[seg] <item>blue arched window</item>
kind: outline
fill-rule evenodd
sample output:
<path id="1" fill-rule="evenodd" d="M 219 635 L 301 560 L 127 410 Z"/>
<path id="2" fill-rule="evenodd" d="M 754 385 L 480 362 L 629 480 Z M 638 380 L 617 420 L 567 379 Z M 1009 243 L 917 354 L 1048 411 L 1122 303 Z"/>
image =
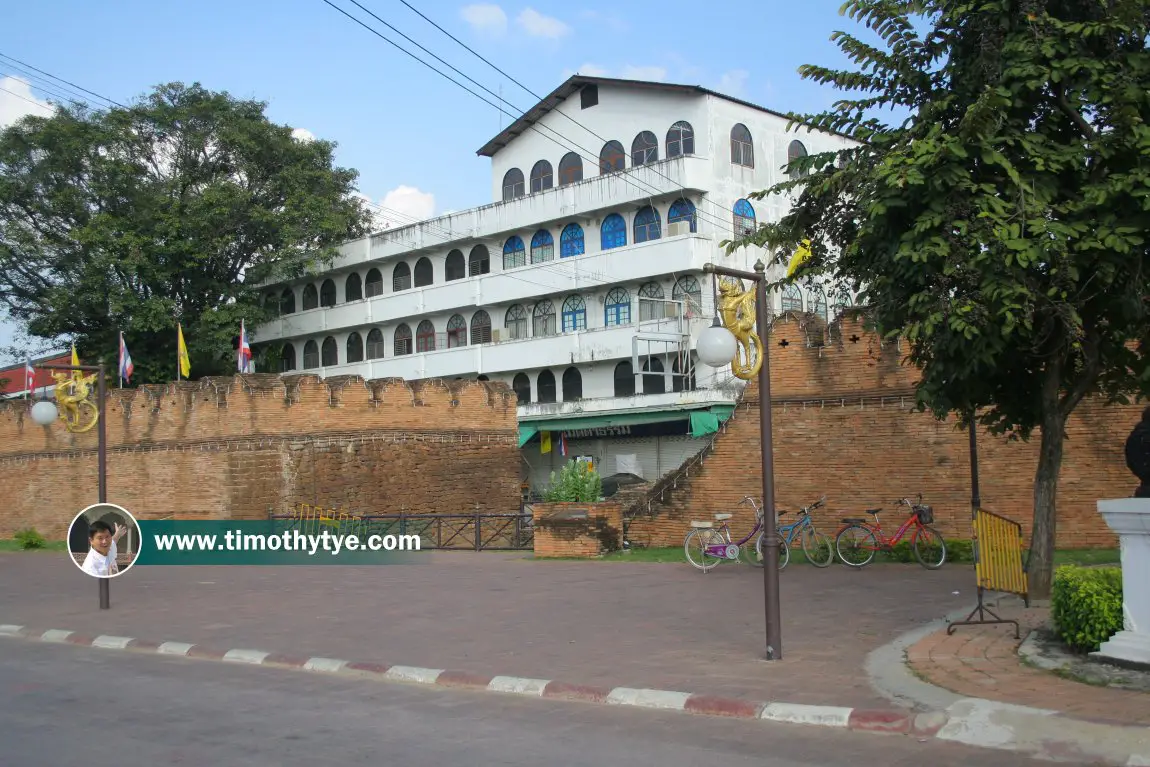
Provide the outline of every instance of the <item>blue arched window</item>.
<path id="1" fill-rule="evenodd" d="M 739 199 L 735 204 L 733 209 L 734 219 L 734 231 L 735 237 L 743 237 L 754 233 L 757 228 L 756 213 L 752 205 L 745 199 Z"/>
<path id="2" fill-rule="evenodd" d="M 575 223 L 570 223 L 562 230 L 561 237 L 561 258 L 564 258 L 581 255 L 585 253 L 584 231 L 580 225 Z"/>
<path id="3" fill-rule="evenodd" d="M 526 256 L 524 244 L 521 238 L 517 236 L 513 236 L 506 241 L 503 251 L 503 269 L 506 270 L 518 267 L 524 266 L 526 262 Z"/>
<path id="4" fill-rule="evenodd" d="M 689 222 L 691 233 L 697 232 L 697 219 L 695 207 L 691 201 L 684 198 L 680 198 L 671 205 L 668 215 L 668 225 L 681 221 Z"/>
<path id="5" fill-rule="evenodd" d="M 580 295 L 576 294 L 568 297 L 564 302 L 562 310 L 562 332 L 569 332 L 581 330 L 586 330 L 587 326 L 586 321 L 586 305 L 584 300 Z"/>
<path id="6" fill-rule="evenodd" d="M 631 321 L 631 299 L 628 291 L 622 287 L 616 287 L 609 292 L 605 301 L 605 326 L 629 325 Z"/>
<path id="7" fill-rule="evenodd" d="M 636 214 L 634 221 L 634 243 L 639 243 L 659 239 L 661 235 L 661 227 L 658 213 L 652 206 L 646 206 Z"/>
<path id="8" fill-rule="evenodd" d="M 623 218 L 618 214 L 612 214 L 603 220 L 601 227 L 601 249 L 606 250 L 627 245 L 626 224 Z"/>
<path id="9" fill-rule="evenodd" d="M 554 260 L 554 242 L 553 237 L 549 231 L 544 229 L 537 232 L 533 237 L 531 243 L 531 264 Z"/>

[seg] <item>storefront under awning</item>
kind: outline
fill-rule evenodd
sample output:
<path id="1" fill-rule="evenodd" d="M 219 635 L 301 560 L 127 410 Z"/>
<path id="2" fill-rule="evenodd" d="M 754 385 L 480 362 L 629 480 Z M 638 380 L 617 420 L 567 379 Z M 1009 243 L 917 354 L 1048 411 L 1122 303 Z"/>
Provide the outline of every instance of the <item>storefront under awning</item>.
<path id="1" fill-rule="evenodd" d="M 570 432 L 652 424 L 682 422 L 685 434 L 695 437 L 702 437 L 717 432 L 720 427 L 730 416 L 735 408 L 731 405 L 716 405 L 693 410 L 640 411 L 636 412 L 582 416 L 562 418 L 539 419 L 519 422 L 519 446 L 523 447 L 541 432 Z"/>

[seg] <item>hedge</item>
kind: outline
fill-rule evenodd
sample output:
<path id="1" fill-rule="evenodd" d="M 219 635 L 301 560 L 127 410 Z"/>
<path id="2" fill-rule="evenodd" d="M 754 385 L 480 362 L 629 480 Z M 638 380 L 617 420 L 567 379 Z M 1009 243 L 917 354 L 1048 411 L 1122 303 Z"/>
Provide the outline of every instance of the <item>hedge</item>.
<path id="1" fill-rule="evenodd" d="M 1051 613 L 1056 633 L 1070 649 L 1083 653 L 1097 651 L 1102 644 L 1123 628 L 1122 587 L 1121 567 L 1096 567 L 1062 566 L 1055 569 L 1051 595 Z"/>

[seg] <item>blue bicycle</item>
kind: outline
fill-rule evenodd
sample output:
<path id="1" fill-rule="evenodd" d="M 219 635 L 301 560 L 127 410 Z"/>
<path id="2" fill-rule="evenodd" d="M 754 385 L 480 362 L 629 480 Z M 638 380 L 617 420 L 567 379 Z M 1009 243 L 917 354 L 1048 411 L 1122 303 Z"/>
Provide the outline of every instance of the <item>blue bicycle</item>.
<path id="1" fill-rule="evenodd" d="M 834 547 L 830 538 L 816 529 L 811 518 L 811 512 L 825 504 L 826 497 L 824 494 L 819 500 L 797 512 L 798 519 L 786 525 L 776 525 L 777 532 L 784 545 L 780 545 L 780 571 L 789 563 L 790 550 L 797 535 L 806 559 L 814 566 L 822 568 L 828 567 L 834 559 Z M 762 535 L 756 542 L 756 553 L 760 561 L 762 560 Z M 786 514 L 786 511 L 778 511 L 779 516 Z"/>

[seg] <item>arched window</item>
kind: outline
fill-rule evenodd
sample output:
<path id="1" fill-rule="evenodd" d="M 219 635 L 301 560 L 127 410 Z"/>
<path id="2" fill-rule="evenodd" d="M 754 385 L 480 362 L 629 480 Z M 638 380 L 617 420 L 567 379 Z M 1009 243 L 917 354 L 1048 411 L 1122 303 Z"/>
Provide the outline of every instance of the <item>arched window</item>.
<path id="1" fill-rule="evenodd" d="M 626 226 L 625 221 L 619 214 L 613 213 L 605 218 L 601 226 L 601 250 L 606 250 L 627 245 Z"/>
<path id="2" fill-rule="evenodd" d="M 412 288 L 411 273 L 410 268 L 406 262 L 401 262 L 394 267 L 393 272 L 393 292 L 398 292 Z"/>
<path id="3" fill-rule="evenodd" d="M 510 339 L 525 339 L 529 337 L 528 332 L 528 316 L 524 308 L 520 305 L 513 305 L 508 310 L 505 316 L 505 328 Z"/>
<path id="4" fill-rule="evenodd" d="M 605 326 L 628 325 L 631 321 L 631 299 L 628 291 L 622 287 L 616 287 L 608 292 L 605 302 Z"/>
<path id="5" fill-rule="evenodd" d="M 280 368 L 281 372 L 288 372 L 296 369 L 296 355 L 294 346 L 290 343 L 285 343 L 281 349 L 280 358 Z"/>
<path id="6" fill-rule="evenodd" d="M 429 320 L 424 320 L 419 323 L 416 332 L 416 352 L 425 352 L 434 351 L 436 347 L 436 335 L 433 323 Z"/>
<path id="7" fill-rule="evenodd" d="M 469 258 L 469 275 L 473 276 L 490 273 L 490 258 L 488 250 L 485 245 L 479 244 L 471 250 Z"/>
<path id="8" fill-rule="evenodd" d="M 658 212 L 651 206 L 646 206 L 637 213 L 634 220 L 634 242 L 637 244 L 648 241 L 656 240 L 661 237 L 661 226 Z"/>
<path id="9" fill-rule="evenodd" d="M 733 224 L 734 234 L 736 238 L 744 237 L 754 233 L 757 228 L 756 213 L 753 207 L 749 201 L 745 199 L 738 199 L 733 208 Z"/>
<path id="10" fill-rule="evenodd" d="M 581 296 L 576 294 L 566 298 L 563 305 L 562 318 L 562 324 L 563 332 L 572 332 L 582 330 L 586 330 L 586 305 L 584 300 Z"/>
<path id="11" fill-rule="evenodd" d="M 524 243 L 520 237 L 516 236 L 512 236 L 506 242 L 503 249 L 503 270 L 507 270 L 526 265 L 526 255 Z"/>
<path id="12" fill-rule="evenodd" d="M 687 121 L 680 121 L 673 124 L 667 134 L 666 141 L 666 149 L 668 160 L 682 155 L 693 155 L 695 150 L 693 128 Z"/>
<path id="13" fill-rule="evenodd" d="M 788 165 L 796 160 L 807 156 L 807 151 L 803 143 L 797 140 L 793 140 L 790 144 L 788 150 Z M 809 175 L 809 171 L 803 172 L 796 168 L 788 170 L 788 174 L 791 179 L 796 179 L 802 176 Z"/>
<path id="14" fill-rule="evenodd" d="M 285 288 L 282 293 L 280 299 L 279 310 L 281 314 L 290 314 L 295 312 L 295 292 L 290 288 Z"/>
<path id="15" fill-rule="evenodd" d="M 600 174 L 606 174 L 616 172 L 622 172 L 625 168 L 625 151 L 620 141 L 613 140 L 606 143 L 602 149 L 600 155 Z"/>
<path id="16" fill-rule="evenodd" d="M 736 124 L 732 129 L 730 134 L 731 154 L 731 163 L 753 168 L 754 162 L 753 142 L 750 132 L 744 124 Z"/>
<path id="17" fill-rule="evenodd" d="M 453 249 L 447 256 L 445 262 L 445 281 L 451 281 L 465 278 L 467 275 L 465 259 L 461 251 L 457 249 Z"/>
<path id="18" fill-rule="evenodd" d="M 320 290 L 320 307 L 333 307 L 337 303 L 335 282 L 331 279 L 326 279 L 322 284 Z"/>
<path id="19" fill-rule="evenodd" d="M 797 285 L 791 284 L 784 289 L 781 303 L 783 312 L 799 312 L 803 311 L 803 299 L 801 291 Z"/>
<path id="20" fill-rule="evenodd" d="M 489 314 L 483 310 L 479 310 L 473 315 L 470 325 L 470 343 L 473 345 L 492 343 L 492 322 Z"/>
<path id="21" fill-rule="evenodd" d="M 542 229 L 535 233 L 531 241 L 531 263 L 539 263 L 554 260 L 554 242 L 553 237 L 548 230 Z"/>
<path id="22" fill-rule="evenodd" d="M 569 152 L 560 160 L 559 167 L 559 182 L 560 186 L 577 182 L 583 180 L 583 169 L 582 158 L 576 152 Z"/>
<path id="23" fill-rule="evenodd" d="M 673 377 L 672 384 L 672 388 L 673 392 L 692 391 L 696 390 L 695 372 L 693 363 L 689 353 L 676 356 L 672 366 Z M 684 367 L 686 367 L 685 375 L 683 375 L 684 371 Z"/>
<path id="24" fill-rule="evenodd" d="M 426 257 L 421 257 L 417 262 L 414 271 L 414 287 L 422 287 L 432 285 L 434 280 L 433 266 L 431 260 Z"/>
<path id="25" fill-rule="evenodd" d="M 658 159 L 658 143 L 656 135 L 649 131 L 643 131 L 637 135 L 633 141 L 631 153 L 632 161 L 632 165 L 636 167 L 656 162 Z"/>
<path id="26" fill-rule="evenodd" d="M 562 379 L 563 401 L 574 401 L 582 399 L 582 381 L 580 371 L 574 367 L 569 367 L 563 374 Z"/>
<path id="27" fill-rule="evenodd" d="M 658 282 L 648 282 L 641 287 L 639 293 L 640 322 L 645 322 L 665 319 L 666 315 L 665 306 L 665 296 L 663 288 Z"/>
<path id="28" fill-rule="evenodd" d="M 556 381 L 553 373 L 549 370 L 544 370 L 539 373 L 537 380 L 538 403 L 552 403 L 556 402 Z"/>
<path id="29" fill-rule="evenodd" d="M 849 292 L 844 288 L 839 291 L 835 301 L 835 305 L 840 311 L 845 308 L 849 307 L 853 305 L 853 301 Z"/>
<path id="30" fill-rule="evenodd" d="M 694 233 L 697 232 L 697 218 L 695 206 L 690 200 L 684 198 L 680 198 L 671 205 L 668 215 L 668 222 L 669 226 L 681 221 L 689 224 L 690 232 Z"/>
<path id="31" fill-rule="evenodd" d="M 321 353 L 321 366 L 326 367 L 336 366 L 339 364 L 338 359 L 338 346 L 334 337 L 328 336 L 323 341 Z"/>
<path id="32" fill-rule="evenodd" d="M 347 276 L 345 284 L 345 301 L 351 301 L 361 300 L 363 298 L 362 279 L 358 273 L 353 273 Z"/>
<path id="33" fill-rule="evenodd" d="M 582 227 L 576 223 L 570 223 L 564 227 L 561 233 L 561 258 L 571 257 L 581 255 L 585 253 L 585 246 L 584 233 Z"/>
<path id="34" fill-rule="evenodd" d="M 349 364 L 363 361 L 364 357 L 364 348 L 362 336 L 357 332 L 353 332 L 349 334 L 346 343 L 346 360 Z"/>
<path id="35" fill-rule="evenodd" d="M 511 168 L 505 175 L 503 181 L 503 201 L 508 201 L 523 196 L 525 193 L 524 177 L 521 170 L 517 168 Z"/>
<path id="36" fill-rule="evenodd" d="M 394 335 L 394 343 L 393 347 L 395 356 L 399 356 L 412 354 L 413 349 L 412 342 L 412 332 L 408 324 L 402 323 L 396 329 Z"/>
<path id="37" fill-rule="evenodd" d="M 524 373 L 520 372 L 514 376 L 512 386 L 517 398 L 517 404 L 523 405 L 531 403 L 531 385 L 529 377 Z"/>
<path id="38" fill-rule="evenodd" d="M 531 192 L 534 193 L 543 191 L 552 188 L 553 184 L 553 172 L 552 165 L 547 160 L 539 160 L 533 167 L 531 173 Z"/>
<path id="39" fill-rule="evenodd" d="M 697 317 L 701 312 L 702 293 L 698 283 L 693 276 L 685 275 L 677 280 L 673 290 L 672 300 L 681 300 L 685 302 L 685 309 L 687 318 Z"/>
<path id="40" fill-rule="evenodd" d="M 643 394 L 662 394 L 666 392 L 666 385 L 664 365 L 660 359 L 656 357 L 649 357 L 644 364 L 643 387 Z"/>
<path id="41" fill-rule="evenodd" d="M 383 333 L 378 328 L 374 328 L 367 334 L 366 351 L 366 359 L 378 359 L 384 357 L 385 349 L 385 343 Z"/>
<path id="42" fill-rule="evenodd" d="M 318 308 L 319 301 L 317 287 L 313 284 L 307 284 L 303 290 L 303 295 L 302 310 L 308 310 Z"/>
<path id="43" fill-rule="evenodd" d="M 279 308 L 280 296 L 274 293 L 270 293 L 264 296 L 263 305 L 265 308 L 274 315 L 278 315 L 280 307 Z"/>
<path id="44" fill-rule="evenodd" d="M 542 337 L 556 335 L 555 311 L 551 300 L 544 299 L 535 305 L 532 318 L 533 322 L 532 333 L 533 337 Z"/>
<path id="45" fill-rule="evenodd" d="M 319 345 L 313 340 L 309 340 L 304 344 L 303 359 L 303 369 L 313 369 L 319 367 Z"/>
<path id="46" fill-rule="evenodd" d="M 818 315 L 829 322 L 827 300 L 825 292 L 821 287 L 816 287 L 813 292 L 811 308 L 811 313 Z"/>
<path id="47" fill-rule="evenodd" d="M 630 361 L 624 361 L 617 364 L 614 370 L 613 378 L 614 386 L 614 397 L 630 397 L 635 395 L 635 380 L 632 365 Z"/>
<path id="48" fill-rule="evenodd" d="M 467 345 L 467 324 L 465 319 L 461 315 L 455 314 L 449 320 L 447 326 L 447 347 L 448 349 Z"/>
<path id="49" fill-rule="evenodd" d="M 368 271 L 365 283 L 365 294 L 367 298 L 382 295 L 384 283 L 381 271 L 377 268 L 373 268 Z"/>

